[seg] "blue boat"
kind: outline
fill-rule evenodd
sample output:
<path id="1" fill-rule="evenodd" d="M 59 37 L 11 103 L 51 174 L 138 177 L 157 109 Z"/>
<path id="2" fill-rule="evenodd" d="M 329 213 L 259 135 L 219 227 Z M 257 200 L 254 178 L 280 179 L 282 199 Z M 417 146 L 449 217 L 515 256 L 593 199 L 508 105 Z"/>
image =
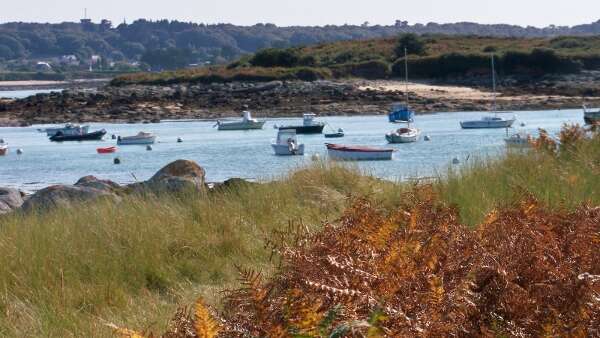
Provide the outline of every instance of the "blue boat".
<path id="1" fill-rule="evenodd" d="M 393 103 L 391 111 L 388 115 L 389 122 L 394 123 L 403 123 L 414 122 L 414 117 L 415 113 L 405 104 L 399 103 Z"/>

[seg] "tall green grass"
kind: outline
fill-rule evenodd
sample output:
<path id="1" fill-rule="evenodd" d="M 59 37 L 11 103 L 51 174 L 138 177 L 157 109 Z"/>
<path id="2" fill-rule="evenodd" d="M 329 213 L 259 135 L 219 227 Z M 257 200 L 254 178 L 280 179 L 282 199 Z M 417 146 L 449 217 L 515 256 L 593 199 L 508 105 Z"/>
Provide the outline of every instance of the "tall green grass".
<path id="1" fill-rule="evenodd" d="M 180 196 L 142 197 L 128 196 L 118 205 L 105 201 L 41 214 L 11 215 L 0 218 L 0 336 L 31 337 L 110 336 L 111 332 L 104 323 L 115 323 L 122 327 L 144 328 L 161 333 L 178 305 L 189 304 L 199 295 L 218 307 L 219 291 L 236 286 L 237 267 L 250 268 L 269 274 L 277 264 L 264 242 L 277 230 L 285 232 L 291 223 L 317 231 L 323 221 L 336 219 L 346 207 L 350 197 L 367 197 L 383 209 L 392 210 L 402 202 L 403 194 L 412 187 L 409 183 L 395 183 L 374 178 L 351 167 L 322 163 L 316 163 L 271 183 L 233 186 L 216 191 Z M 595 205 L 600 204 L 600 139 L 583 142 L 557 156 L 539 152 L 506 155 L 503 159 L 492 161 L 475 161 L 459 171 L 450 172 L 432 184 L 445 202 L 456 205 L 464 222 L 475 225 L 491 210 L 498 205 L 510 203 L 527 191 L 549 206 L 569 208 L 586 201 Z"/>

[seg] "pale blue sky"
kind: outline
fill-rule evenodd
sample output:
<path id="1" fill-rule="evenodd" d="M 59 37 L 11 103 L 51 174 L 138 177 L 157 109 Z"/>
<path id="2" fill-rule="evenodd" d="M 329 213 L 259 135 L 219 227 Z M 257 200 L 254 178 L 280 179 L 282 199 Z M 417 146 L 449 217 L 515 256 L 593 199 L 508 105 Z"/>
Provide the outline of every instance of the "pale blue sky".
<path id="1" fill-rule="evenodd" d="M 600 0 L 594 0 L 438 0 L 367 0 L 363 1 L 345 0 L 140 0 L 1 0 L 0 22 L 14 21 L 45 22 L 77 21 L 84 14 L 84 8 L 88 8 L 89 17 L 96 21 L 106 18 L 118 23 L 125 19 L 129 22 L 137 18 L 158 19 L 164 18 L 207 23 L 231 23 L 245 25 L 251 25 L 258 22 L 268 22 L 283 26 L 296 25 L 359 24 L 365 21 L 380 24 L 393 24 L 396 19 L 406 20 L 412 23 L 472 21 L 482 23 L 506 23 L 523 25 L 544 26 L 551 24 L 562 25 L 571 25 L 594 22 L 600 19 Z"/>

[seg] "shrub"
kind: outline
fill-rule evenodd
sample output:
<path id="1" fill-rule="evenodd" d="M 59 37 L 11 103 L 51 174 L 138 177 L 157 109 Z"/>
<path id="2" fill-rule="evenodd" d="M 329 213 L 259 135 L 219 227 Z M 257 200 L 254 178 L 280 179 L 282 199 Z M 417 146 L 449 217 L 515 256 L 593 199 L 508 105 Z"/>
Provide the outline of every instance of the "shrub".
<path id="1" fill-rule="evenodd" d="M 297 66 L 300 60 L 298 54 L 295 50 L 289 49 L 280 49 L 268 48 L 270 49 L 265 49 L 258 52 L 250 59 L 250 64 L 254 66 L 265 67 L 292 67 Z"/>
<path id="2" fill-rule="evenodd" d="M 350 77 L 348 76 L 370 79 L 376 79 L 387 78 L 391 74 L 390 65 L 386 62 L 382 60 L 371 60 L 367 61 L 358 63 L 349 63 L 336 66 L 332 67 L 333 72 L 334 76 L 339 77 Z"/>
<path id="3" fill-rule="evenodd" d="M 425 42 L 419 37 L 415 34 L 409 33 L 411 34 L 405 34 L 400 37 L 396 46 L 395 51 L 395 55 L 398 57 L 404 57 L 405 51 L 409 54 L 421 55 L 425 55 Z"/>

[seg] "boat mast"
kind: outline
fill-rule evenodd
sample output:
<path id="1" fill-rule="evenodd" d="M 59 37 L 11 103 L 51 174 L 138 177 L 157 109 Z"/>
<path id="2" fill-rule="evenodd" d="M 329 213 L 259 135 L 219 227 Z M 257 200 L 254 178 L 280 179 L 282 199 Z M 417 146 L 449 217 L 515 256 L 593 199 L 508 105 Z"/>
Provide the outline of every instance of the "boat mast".
<path id="1" fill-rule="evenodd" d="M 407 48 L 404 48 L 405 54 L 405 103 L 407 111 L 410 115 L 409 101 L 408 82 L 408 57 Z M 407 126 L 410 127 L 410 117 L 407 122 Z"/>
<path id="2" fill-rule="evenodd" d="M 497 111 L 496 92 L 496 77 L 495 68 L 494 55 L 492 52 L 491 57 L 492 76 L 493 94 L 493 111 L 495 115 L 497 115 Z"/>

